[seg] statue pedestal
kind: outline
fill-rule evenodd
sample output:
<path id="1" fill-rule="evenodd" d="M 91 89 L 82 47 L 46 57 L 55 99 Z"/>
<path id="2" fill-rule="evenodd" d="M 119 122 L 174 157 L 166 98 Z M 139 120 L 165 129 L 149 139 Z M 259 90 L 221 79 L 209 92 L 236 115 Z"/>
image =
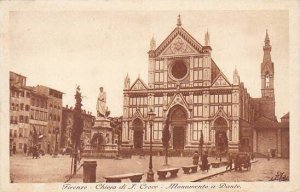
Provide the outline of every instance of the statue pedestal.
<path id="1" fill-rule="evenodd" d="M 118 148 L 117 144 L 113 144 L 113 130 L 111 126 L 110 125 L 110 120 L 104 117 L 97 117 L 97 118 L 94 125 L 91 130 L 91 140 L 89 140 L 94 142 L 89 145 L 86 145 L 84 149 L 83 156 L 83 157 L 90 158 L 114 158 L 117 156 L 118 152 Z"/>

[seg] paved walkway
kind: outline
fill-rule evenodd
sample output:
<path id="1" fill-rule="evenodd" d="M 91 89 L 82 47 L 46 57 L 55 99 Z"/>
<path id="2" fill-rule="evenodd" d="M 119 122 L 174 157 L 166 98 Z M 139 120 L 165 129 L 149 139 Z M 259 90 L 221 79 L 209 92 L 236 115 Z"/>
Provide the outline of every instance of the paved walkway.
<path id="1" fill-rule="evenodd" d="M 211 168 L 208 172 L 199 170 L 199 166 L 196 173 L 184 174 L 182 168 L 178 166 L 165 166 L 160 168 L 163 168 L 161 169 L 174 167 L 179 168 L 180 168 L 178 173 L 177 175 L 179 176 L 172 178 L 167 178 L 170 174 L 169 172 L 166 179 L 162 180 L 158 180 L 157 169 L 153 169 L 154 173 L 154 178 L 155 182 L 191 182 L 200 181 L 211 177 L 217 175 L 222 174 L 226 172 L 229 172 L 229 170 L 226 170 L 226 166 L 222 166 L 218 168 Z M 81 174 L 76 175 L 76 176 L 69 181 L 70 182 L 78 182 L 82 181 L 82 170 L 80 170 Z M 145 171 L 142 179 L 141 182 L 146 182 L 147 174 Z M 101 178 L 97 178 L 97 182 L 106 182 Z M 124 182 L 132 182 L 128 179 L 125 179 L 121 181 Z M 251 163 L 255 163 L 259 160 L 253 160 L 255 161 L 251 161 Z M 217 161 L 211 161 L 214 162 L 219 162 Z"/>
<path id="2" fill-rule="evenodd" d="M 224 172 L 229 172 L 229 170 L 226 170 L 226 166 L 222 166 L 218 168 L 210 168 L 210 170 L 208 172 L 199 170 L 199 167 L 198 170 L 196 173 L 184 174 L 182 169 L 180 169 L 178 173 L 178 177 L 166 179 L 164 180 L 158 180 L 156 172 L 155 173 L 155 181 L 158 182 L 191 182 L 200 181 L 216 175 L 226 173 Z M 146 179 L 146 173 L 143 177 L 142 181 L 145 181 Z M 251 161 L 251 163 L 254 163 L 258 161 L 259 160 L 253 160 L 255 161 Z M 234 171 L 233 169 L 232 171 Z"/>

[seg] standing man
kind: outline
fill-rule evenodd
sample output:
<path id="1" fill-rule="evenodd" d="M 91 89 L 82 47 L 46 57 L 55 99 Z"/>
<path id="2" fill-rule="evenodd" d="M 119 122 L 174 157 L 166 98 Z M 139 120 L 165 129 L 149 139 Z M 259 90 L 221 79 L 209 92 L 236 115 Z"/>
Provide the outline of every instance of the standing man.
<path id="1" fill-rule="evenodd" d="M 198 151 L 195 151 L 193 157 L 193 165 L 198 165 L 199 160 L 199 156 Z"/>
<path id="2" fill-rule="evenodd" d="M 16 143 L 14 141 L 13 146 L 13 154 L 16 154 Z"/>
<path id="3" fill-rule="evenodd" d="M 231 173 L 233 160 L 231 153 L 228 153 L 227 162 L 226 171 L 229 167 L 229 169 Z"/>
<path id="4" fill-rule="evenodd" d="M 97 117 L 105 117 L 106 113 L 106 92 L 104 92 L 103 87 L 100 87 L 100 92 L 98 97 L 96 109 L 97 109 Z"/>
<path id="5" fill-rule="evenodd" d="M 27 155 L 27 144 L 25 142 L 23 150 L 25 155 Z"/>

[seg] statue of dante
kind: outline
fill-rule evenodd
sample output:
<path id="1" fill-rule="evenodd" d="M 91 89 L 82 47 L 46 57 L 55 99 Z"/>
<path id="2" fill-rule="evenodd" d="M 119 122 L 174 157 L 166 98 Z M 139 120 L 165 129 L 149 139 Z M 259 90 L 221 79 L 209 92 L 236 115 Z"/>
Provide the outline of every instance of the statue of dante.
<path id="1" fill-rule="evenodd" d="M 105 117 L 106 111 L 106 94 L 103 90 L 103 87 L 100 87 L 100 92 L 98 97 L 96 109 L 97 109 L 97 117 Z"/>

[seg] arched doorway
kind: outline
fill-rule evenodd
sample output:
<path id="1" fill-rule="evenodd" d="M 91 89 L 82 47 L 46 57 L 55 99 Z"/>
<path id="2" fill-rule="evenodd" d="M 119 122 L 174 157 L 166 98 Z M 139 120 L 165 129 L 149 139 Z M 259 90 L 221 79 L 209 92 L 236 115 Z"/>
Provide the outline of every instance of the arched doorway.
<path id="1" fill-rule="evenodd" d="M 184 149 L 186 132 L 187 122 L 187 115 L 184 108 L 182 106 L 178 105 L 176 105 L 169 111 L 170 123 L 172 127 L 172 137 L 173 149 L 178 150 L 182 150 Z"/>
<path id="2" fill-rule="evenodd" d="M 143 145 L 143 123 L 141 119 L 138 118 L 136 119 L 132 122 L 133 132 L 134 130 L 133 135 L 134 148 L 137 149 L 142 149 Z"/>
<path id="3" fill-rule="evenodd" d="M 226 120 L 222 117 L 218 117 L 214 122 L 213 128 L 215 129 L 215 145 L 216 149 L 219 153 L 223 153 L 227 151 L 228 147 L 228 140 L 227 133 L 226 133 L 228 129 L 228 124 Z"/>

